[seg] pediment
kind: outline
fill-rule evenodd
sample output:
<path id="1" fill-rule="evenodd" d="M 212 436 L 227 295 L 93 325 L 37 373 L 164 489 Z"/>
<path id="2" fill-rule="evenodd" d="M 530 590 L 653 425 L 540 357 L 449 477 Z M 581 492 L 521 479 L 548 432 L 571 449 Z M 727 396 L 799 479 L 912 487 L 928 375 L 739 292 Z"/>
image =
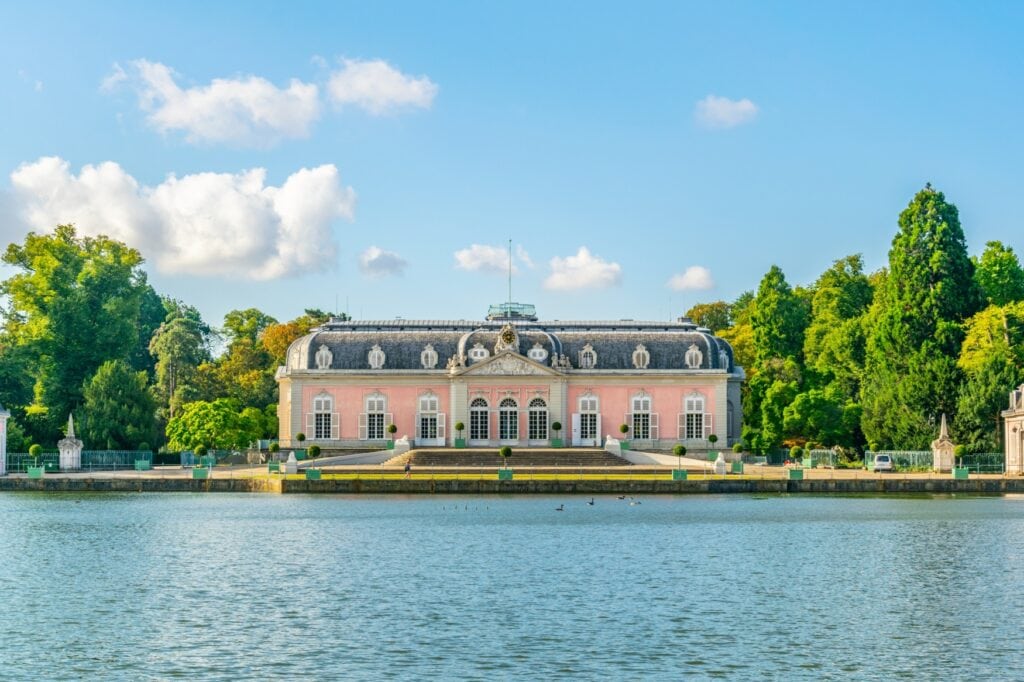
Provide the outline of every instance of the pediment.
<path id="1" fill-rule="evenodd" d="M 464 370 L 460 375 L 467 376 L 550 376 L 559 375 L 557 371 L 512 352 L 507 352 L 495 356 L 485 361 L 476 363 Z"/>

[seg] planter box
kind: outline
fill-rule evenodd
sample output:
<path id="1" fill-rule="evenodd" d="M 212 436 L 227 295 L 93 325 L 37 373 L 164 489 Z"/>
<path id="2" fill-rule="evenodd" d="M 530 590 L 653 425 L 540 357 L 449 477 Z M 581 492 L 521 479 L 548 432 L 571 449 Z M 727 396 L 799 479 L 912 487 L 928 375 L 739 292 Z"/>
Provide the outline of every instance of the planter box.
<path id="1" fill-rule="evenodd" d="M 216 455 L 206 455 L 200 458 L 200 466 L 209 468 L 216 466 Z"/>
<path id="2" fill-rule="evenodd" d="M 209 475 L 210 471 L 208 468 L 200 467 L 192 469 L 192 479 L 209 479 Z"/>
<path id="3" fill-rule="evenodd" d="M 513 480 L 513 470 L 503 469 L 498 471 L 498 480 L 500 481 Z"/>
<path id="4" fill-rule="evenodd" d="M 268 462 L 268 473 L 280 472 L 280 461 L 274 461 Z"/>
<path id="5" fill-rule="evenodd" d="M 555 448 L 560 448 L 564 447 L 563 440 L 560 438 L 552 438 L 550 441 L 550 447 Z"/>
<path id="6" fill-rule="evenodd" d="M 958 480 L 969 480 L 969 468 L 960 468 L 954 467 L 952 470 L 953 479 Z"/>
<path id="7" fill-rule="evenodd" d="M 688 471 L 684 470 L 677 469 L 672 471 L 672 480 L 675 481 L 684 480 L 688 480 Z"/>
<path id="8" fill-rule="evenodd" d="M 736 474 L 744 474 L 744 466 L 742 461 L 735 461 L 731 463 L 731 473 Z"/>
<path id="9" fill-rule="evenodd" d="M 630 449 L 630 445 L 629 441 L 623 440 L 621 441 L 620 442 L 620 449 L 623 451 L 627 451 Z"/>
<path id="10" fill-rule="evenodd" d="M 456 438 L 454 441 L 454 447 L 460 449 L 466 448 L 466 440 L 462 438 Z"/>
<path id="11" fill-rule="evenodd" d="M 321 480 L 321 469 L 305 469 L 305 476 L 306 480 Z"/>
<path id="12" fill-rule="evenodd" d="M 393 450 L 395 445 L 394 440 L 387 440 L 386 443 L 386 449 L 390 449 Z"/>
<path id="13" fill-rule="evenodd" d="M 55 462 L 48 462 L 43 465 L 46 472 L 54 473 L 59 472 L 60 468 L 59 467 L 59 463 Z"/>
<path id="14" fill-rule="evenodd" d="M 26 469 L 28 479 L 42 479 L 45 474 L 45 467 L 43 466 L 33 467 L 31 466 Z"/>
<path id="15" fill-rule="evenodd" d="M 152 466 L 148 460 L 134 460 L 134 467 L 136 471 L 146 471 L 151 470 Z"/>
<path id="16" fill-rule="evenodd" d="M 306 459 L 306 449 L 296 449 L 294 451 L 295 457 L 297 461 L 301 461 Z"/>
<path id="17" fill-rule="evenodd" d="M 804 480 L 804 473 L 803 469 L 788 469 L 788 480 Z"/>

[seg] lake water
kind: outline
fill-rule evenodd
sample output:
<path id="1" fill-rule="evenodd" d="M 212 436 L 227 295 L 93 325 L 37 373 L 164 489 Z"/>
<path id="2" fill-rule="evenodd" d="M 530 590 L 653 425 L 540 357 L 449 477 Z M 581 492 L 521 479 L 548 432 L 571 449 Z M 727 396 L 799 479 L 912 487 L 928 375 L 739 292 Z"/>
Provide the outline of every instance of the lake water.
<path id="1" fill-rule="evenodd" d="M 48 495 L 0 493 L 0 678 L 7 680 L 70 679 L 138 680 L 157 679 L 680 679 L 1024 679 L 1024 500 L 1009 498 L 648 497 L 632 507 L 626 499 L 572 497 L 403 497 L 206 494 Z"/>

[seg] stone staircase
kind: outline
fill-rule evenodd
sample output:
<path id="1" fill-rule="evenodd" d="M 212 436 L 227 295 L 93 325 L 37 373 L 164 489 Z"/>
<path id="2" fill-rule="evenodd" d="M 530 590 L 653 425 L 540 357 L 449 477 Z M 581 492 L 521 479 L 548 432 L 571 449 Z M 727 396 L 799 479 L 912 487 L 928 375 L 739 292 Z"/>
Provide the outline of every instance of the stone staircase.
<path id="1" fill-rule="evenodd" d="M 598 448 L 513 448 L 512 455 L 508 460 L 508 466 L 515 467 L 555 468 L 562 467 L 616 467 L 631 466 L 630 462 Z M 450 468 L 467 467 L 496 468 L 504 465 L 497 448 L 478 449 L 428 448 L 418 448 L 387 461 L 385 465 L 404 465 L 407 461 L 416 467 Z"/>

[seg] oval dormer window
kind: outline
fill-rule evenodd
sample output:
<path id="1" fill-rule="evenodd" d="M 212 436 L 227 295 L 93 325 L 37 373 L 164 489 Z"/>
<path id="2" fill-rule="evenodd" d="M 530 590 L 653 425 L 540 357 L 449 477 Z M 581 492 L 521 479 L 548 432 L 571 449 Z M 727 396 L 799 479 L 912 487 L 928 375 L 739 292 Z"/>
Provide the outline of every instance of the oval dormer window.
<path id="1" fill-rule="evenodd" d="M 386 355 L 379 345 L 375 344 L 368 353 L 368 362 L 371 369 L 381 369 L 384 365 L 386 359 Z"/>

